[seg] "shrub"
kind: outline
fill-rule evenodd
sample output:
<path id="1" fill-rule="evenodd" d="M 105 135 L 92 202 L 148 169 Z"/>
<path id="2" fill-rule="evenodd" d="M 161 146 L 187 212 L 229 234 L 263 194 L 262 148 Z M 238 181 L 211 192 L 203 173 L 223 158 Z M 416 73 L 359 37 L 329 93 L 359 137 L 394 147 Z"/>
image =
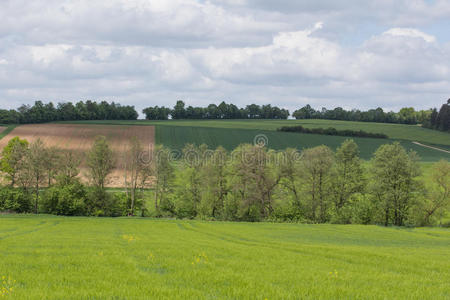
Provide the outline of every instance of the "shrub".
<path id="1" fill-rule="evenodd" d="M 42 208 L 43 212 L 52 214 L 72 216 L 75 215 L 84 215 L 86 211 L 86 197 L 87 193 L 85 188 L 80 182 L 75 182 L 75 183 L 61 187 L 59 186 L 52 187 L 45 191 L 43 195 L 42 204 Z"/>
<path id="2" fill-rule="evenodd" d="M 276 130 L 286 132 L 294 132 L 310 134 L 330 135 L 337 136 L 359 137 L 378 138 L 383 138 L 385 139 L 389 137 L 385 134 L 379 133 L 371 133 L 360 130 L 359 131 L 349 130 L 338 130 L 334 128 L 330 127 L 325 129 L 323 128 L 305 128 L 300 125 L 296 126 L 284 126 Z"/>
<path id="3" fill-rule="evenodd" d="M 31 212 L 32 206 L 31 195 L 22 189 L 14 188 L 7 187 L 9 188 L 0 188 L 0 211 L 6 211 L 11 212 L 24 213 Z"/>

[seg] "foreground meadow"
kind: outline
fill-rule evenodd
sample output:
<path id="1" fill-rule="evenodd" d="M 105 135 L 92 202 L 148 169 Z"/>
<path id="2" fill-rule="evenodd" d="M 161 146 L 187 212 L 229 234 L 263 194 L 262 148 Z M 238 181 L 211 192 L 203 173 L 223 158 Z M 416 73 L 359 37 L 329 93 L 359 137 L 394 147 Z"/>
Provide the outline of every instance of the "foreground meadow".
<path id="1" fill-rule="evenodd" d="M 75 218 L 40 216 L 0 216 L 0 276 L 6 276 L 1 284 L 10 291 L 3 296 L 21 299 L 70 299 L 193 298 L 197 299 L 224 298 L 275 299 L 301 298 L 318 299 L 356 298 L 361 299 L 442 299 L 450 297 L 450 231 L 446 229 L 427 228 L 423 229 L 387 228 L 372 226 L 312 225 L 257 223 L 236 223 L 118 218 Z"/>

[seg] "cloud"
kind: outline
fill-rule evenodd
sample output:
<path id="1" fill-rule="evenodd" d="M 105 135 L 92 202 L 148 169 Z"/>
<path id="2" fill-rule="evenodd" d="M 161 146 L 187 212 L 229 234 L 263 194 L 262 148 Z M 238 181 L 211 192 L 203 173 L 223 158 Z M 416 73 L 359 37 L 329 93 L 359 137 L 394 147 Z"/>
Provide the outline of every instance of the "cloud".
<path id="1" fill-rule="evenodd" d="M 450 87 L 450 45 L 435 33 L 427 33 L 426 26 L 450 16 L 450 7 L 446 1 L 341 1 L 273 1 L 233 0 L 211 1 L 180 0 L 152 1 L 144 0 L 78 1 L 58 0 L 5 0 L 0 2 L 0 106 L 10 108 L 36 100 L 73 101 L 84 99 L 102 99 L 119 101 L 125 104 L 135 104 L 139 110 L 150 105 L 173 105 L 177 99 L 184 99 L 192 105 L 203 105 L 224 100 L 244 106 L 250 102 L 271 103 L 293 109 L 309 103 L 317 107 L 369 108 L 379 106 L 389 109 L 411 106 L 422 108 L 439 105 L 447 98 Z"/>
<path id="2" fill-rule="evenodd" d="M 426 41 L 427 42 L 431 43 L 436 41 L 436 38 L 433 36 L 412 28 L 393 28 L 386 31 L 382 34 L 384 35 L 401 36 L 405 37 L 420 38 Z"/>

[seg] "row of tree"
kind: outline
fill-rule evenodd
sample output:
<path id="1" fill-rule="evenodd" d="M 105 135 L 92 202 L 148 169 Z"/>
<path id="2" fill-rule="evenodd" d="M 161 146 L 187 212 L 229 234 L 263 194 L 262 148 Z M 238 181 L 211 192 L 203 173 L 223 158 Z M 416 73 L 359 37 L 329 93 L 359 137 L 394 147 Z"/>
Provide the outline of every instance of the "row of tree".
<path id="1" fill-rule="evenodd" d="M 287 119 L 290 115 L 288 110 L 279 108 L 279 107 L 269 105 L 262 105 L 252 104 L 248 105 L 244 108 L 239 108 L 235 105 L 222 102 L 219 105 L 211 104 L 206 107 L 198 107 L 188 106 L 187 108 L 183 101 L 179 100 L 173 108 L 161 107 L 157 106 L 145 108 L 143 111 L 147 120 L 165 120 L 169 119 L 169 115 L 173 119 Z"/>
<path id="2" fill-rule="evenodd" d="M 336 136 L 358 137 L 379 138 L 383 138 L 385 139 L 389 137 L 385 134 L 381 133 L 376 133 L 366 132 L 362 130 L 338 130 L 332 127 L 326 128 L 306 128 L 300 125 L 295 126 L 284 126 L 277 129 L 277 131 L 302 133 L 311 134 L 329 135 Z"/>
<path id="3" fill-rule="evenodd" d="M 367 111 L 363 111 L 355 109 L 351 110 L 346 110 L 340 107 L 335 108 L 330 110 L 323 107 L 321 110 L 315 110 L 309 104 L 293 112 L 293 116 L 297 119 L 320 119 L 337 120 L 356 121 L 369 122 L 392 123 L 411 124 L 428 123 L 431 116 L 432 110 L 425 110 L 415 111 L 413 107 L 403 108 L 398 112 L 386 112 L 381 108 L 371 109 Z"/>
<path id="4" fill-rule="evenodd" d="M 204 146 L 186 145 L 181 159 L 173 160 L 173 151 L 158 146 L 150 155 L 145 155 L 139 141 L 134 138 L 130 143 L 126 157 L 124 182 L 126 192 L 106 193 L 105 185 L 114 166 L 114 157 L 105 138 L 99 137 L 87 155 L 89 186 L 85 186 L 78 178 L 80 160 L 71 152 L 57 154 L 43 145 L 39 140 L 31 144 L 17 138 L 9 142 L 2 155 L 1 166 L 10 188 L 2 188 L 0 194 L 0 209 L 21 212 L 42 212 L 67 215 L 143 215 L 220 220 L 247 221 L 260 221 L 264 220 L 313 223 L 348 223 L 398 225 L 438 225 L 449 210 L 450 192 L 450 164 L 447 160 L 436 163 L 429 178 L 421 179 L 417 155 L 413 152 L 408 152 L 398 143 L 381 145 L 368 165 L 361 161 L 357 144 L 348 139 L 334 152 L 326 146 L 320 146 L 299 152 L 294 149 L 274 151 L 258 145 L 241 145 L 230 153 L 221 147 L 211 150 Z M 41 192 L 43 186 L 48 188 Z"/>
<path id="5" fill-rule="evenodd" d="M 17 110 L 8 110 L 0 109 L 0 124 L 15 124 L 36 123 L 40 123 L 56 121 L 93 120 L 137 120 L 138 114 L 133 106 L 122 106 L 113 102 L 109 103 L 105 101 L 98 103 L 89 100 L 85 102 L 81 101 L 74 104 L 70 102 L 58 103 L 56 107 L 52 102 L 45 104 L 40 101 L 36 101 L 33 106 L 25 105 L 20 106 Z"/>
<path id="6" fill-rule="evenodd" d="M 110 216 L 133 215 L 138 185 L 146 183 L 150 175 L 148 164 L 136 164 L 143 151 L 137 139 L 133 139 L 130 143 L 130 147 L 124 159 L 126 193 L 111 194 L 106 191 L 106 187 L 110 173 L 116 166 L 116 159 L 105 137 L 98 137 L 85 158 L 73 152 L 46 147 L 40 139 L 30 144 L 25 140 L 15 137 L 9 141 L 7 146 L 3 149 L 0 168 L 8 185 L 0 189 L 0 210 L 19 212 L 40 212 L 64 215 L 83 215 Z M 85 159 L 87 186 L 80 178 L 80 164 Z"/>

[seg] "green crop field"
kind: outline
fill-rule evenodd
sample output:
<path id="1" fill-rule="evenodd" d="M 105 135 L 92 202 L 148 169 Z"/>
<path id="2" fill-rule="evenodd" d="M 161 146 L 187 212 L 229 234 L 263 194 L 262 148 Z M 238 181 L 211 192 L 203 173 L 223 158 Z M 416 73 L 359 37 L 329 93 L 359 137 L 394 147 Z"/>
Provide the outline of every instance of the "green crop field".
<path id="1" fill-rule="evenodd" d="M 238 223 L 115 218 L 97 218 L 34 216 L 10 216 L 0 216 L 0 275 L 2 288 L 7 288 L 6 298 L 25 299 L 141 299 L 158 298 L 233 299 L 237 298 L 258 299 L 448 299 L 450 295 L 450 230 L 434 228 L 386 228 L 374 226 L 312 225 L 257 223 Z"/>
<path id="2" fill-rule="evenodd" d="M 172 149 L 182 149 L 186 143 L 206 144 L 211 148 L 222 146 L 230 151 L 242 143 L 253 143 L 255 137 L 262 134 L 267 137 L 268 147 L 277 150 L 285 149 L 289 147 L 301 149 L 317 146 L 324 144 L 335 150 L 344 141 L 349 138 L 340 136 L 330 136 L 311 134 L 303 134 L 262 130 L 242 129 L 212 128 L 180 126 L 157 126 L 155 132 L 155 137 L 156 143 L 164 145 Z M 443 152 L 413 144 L 412 142 L 403 140 L 401 144 L 407 149 L 415 150 L 419 155 L 422 161 L 436 161 L 440 159 L 450 159 L 450 153 Z M 364 159 L 370 159 L 377 148 L 383 144 L 390 143 L 394 141 L 389 139 L 359 138 L 353 138 L 360 148 L 361 156 Z"/>

